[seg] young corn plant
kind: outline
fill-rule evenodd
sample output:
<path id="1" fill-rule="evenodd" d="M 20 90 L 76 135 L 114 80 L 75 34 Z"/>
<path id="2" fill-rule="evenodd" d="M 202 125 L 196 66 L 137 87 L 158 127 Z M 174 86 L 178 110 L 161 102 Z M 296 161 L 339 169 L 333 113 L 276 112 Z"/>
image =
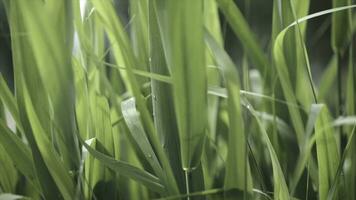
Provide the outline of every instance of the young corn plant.
<path id="1" fill-rule="evenodd" d="M 315 10 L 311 0 L 274 0 L 270 7 L 263 3 L 270 17 L 262 20 L 268 21 L 268 33 L 264 32 L 262 38 L 253 16 L 258 9 L 258 1 L 206 0 L 1 0 L 2 15 L 8 31 L 1 29 L 0 33 L 9 43 L 9 51 L 0 57 L 10 61 L 0 63 L 0 199 L 66 199 L 228 199 L 285 200 L 289 199 L 356 200 L 356 125 L 355 106 L 356 78 L 354 41 L 356 26 L 355 2 L 351 0 L 331 0 L 329 8 Z M 316 56 L 311 41 L 328 46 L 332 56 Z M 315 32 L 309 30 L 318 18 L 325 20 Z M 329 64 L 320 66 L 326 57 Z"/>

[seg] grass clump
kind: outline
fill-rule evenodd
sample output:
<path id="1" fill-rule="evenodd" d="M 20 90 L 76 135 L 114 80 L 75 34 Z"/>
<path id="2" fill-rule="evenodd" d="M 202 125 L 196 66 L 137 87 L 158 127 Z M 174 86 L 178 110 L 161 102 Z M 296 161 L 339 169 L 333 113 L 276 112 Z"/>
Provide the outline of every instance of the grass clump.
<path id="1" fill-rule="evenodd" d="M 354 135 L 356 123 L 355 106 L 354 33 L 356 29 L 353 0 L 331 0 L 331 7 L 317 10 L 311 1 L 286 1 L 274 0 L 270 8 L 262 2 L 269 17 L 264 19 L 258 15 L 259 20 L 273 23 L 267 28 L 261 28 L 252 15 L 259 10 L 257 1 L 235 2 L 231 0 L 133 0 L 120 1 L 99 0 L 2 0 L 4 21 L 9 29 L 0 32 L 8 43 L 8 62 L 0 74 L 0 199 L 262 199 L 284 200 L 289 199 L 356 199 L 356 139 Z M 327 50 L 315 53 L 314 44 L 328 46 Z M 325 28 L 320 28 L 313 20 L 324 20 Z"/>

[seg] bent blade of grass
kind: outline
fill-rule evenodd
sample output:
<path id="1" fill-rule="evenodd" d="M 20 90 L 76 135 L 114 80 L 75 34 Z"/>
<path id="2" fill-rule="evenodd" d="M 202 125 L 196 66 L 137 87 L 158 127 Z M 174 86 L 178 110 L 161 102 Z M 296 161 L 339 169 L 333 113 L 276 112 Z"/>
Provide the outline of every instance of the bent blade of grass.
<path id="1" fill-rule="evenodd" d="M 282 88 L 286 101 L 293 104 L 297 104 L 297 100 L 294 94 L 293 93 L 293 88 L 286 60 L 283 49 L 284 38 L 286 33 L 288 29 L 284 29 L 276 38 L 273 50 L 273 56 L 275 61 L 275 65 L 278 75 Z M 301 116 L 300 110 L 288 105 L 288 110 L 290 115 L 294 130 L 296 134 L 298 143 L 300 145 L 302 144 L 304 136 L 304 127 L 303 122 Z"/>
<path id="2" fill-rule="evenodd" d="M 296 44 L 299 42 L 301 47 L 296 49 L 296 56 L 297 60 L 302 60 L 302 62 L 297 64 L 297 71 L 298 75 L 296 84 L 296 95 L 300 102 L 306 107 L 312 102 L 308 98 L 309 96 L 313 96 L 314 100 L 314 103 L 317 103 L 316 91 L 315 88 L 314 83 L 311 72 L 311 68 L 308 54 L 306 46 L 304 41 L 305 35 L 305 30 L 306 22 L 301 25 L 297 21 L 295 35 Z M 301 15 L 297 15 L 297 11 L 301 11 L 295 8 L 295 7 L 299 8 L 302 3 L 295 5 L 293 1 L 290 1 L 290 5 L 293 15 L 293 20 L 297 20 L 297 18 Z M 307 2 L 305 6 L 301 6 L 301 7 L 305 7 L 305 11 L 303 11 L 303 16 L 308 13 L 309 1 L 297 1 L 303 3 Z M 308 77 L 309 85 L 309 90 L 306 87 L 306 76 Z M 310 91 L 310 88 L 313 94 L 311 95 L 305 91 Z M 303 70 L 303 64 L 306 67 Z"/>
<path id="3" fill-rule="evenodd" d="M 131 99 L 126 100 L 121 103 L 121 106 L 123 117 L 129 129 L 132 136 L 148 162 L 150 164 L 154 171 L 161 180 L 164 181 L 166 180 L 165 176 L 157 157 L 151 145 L 149 140 L 146 135 L 144 128 L 141 123 L 140 120 L 140 114 L 137 112 L 136 107 L 135 101 L 133 98 L 129 98 Z"/>
<path id="4" fill-rule="evenodd" d="M 299 24 L 300 23 L 308 20 L 314 18 L 324 15 L 341 11 L 349 10 L 355 7 L 355 5 L 351 5 L 353 6 L 348 6 L 340 7 L 322 11 L 317 13 L 311 14 L 295 21 L 282 31 L 277 37 L 276 41 L 274 45 L 274 57 L 276 61 L 277 65 L 277 70 L 279 74 L 280 79 L 284 79 L 282 84 L 283 88 L 284 93 L 288 101 L 292 100 L 295 102 L 291 93 L 289 92 L 291 88 L 290 84 L 290 80 L 288 80 L 288 75 L 286 72 L 285 64 L 285 60 L 283 56 L 283 52 L 281 51 L 284 38 L 287 30 L 292 27 Z M 295 128 L 300 127 L 301 123 L 300 124 L 301 121 L 296 113 L 289 108 L 293 123 Z M 319 181 L 320 195 L 321 193 L 325 199 L 326 197 L 326 191 L 328 187 L 327 183 L 320 183 L 320 181 Z M 320 173 L 319 175 L 319 179 L 320 179 Z M 325 172 L 322 173 L 325 175 Z"/>
<path id="5" fill-rule="evenodd" d="M 284 95 L 287 101 L 296 105 L 297 101 L 292 91 L 293 91 L 291 80 L 288 72 L 287 67 L 285 56 L 283 52 L 283 45 L 285 36 L 289 29 L 297 25 L 310 19 L 315 18 L 320 16 L 337 12 L 354 8 L 356 5 L 351 6 L 347 6 L 326 10 L 309 15 L 301 18 L 292 23 L 282 31 L 278 35 L 274 44 L 273 50 L 273 54 L 276 64 L 276 68 L 281 82 Z M 304 137 L 304 130 L 300 112 L 292 107 L 288 106 L 289 111 L 293 125 L 297 135 L 299 146 L 302 142 Z"/>
<path id="6" fill-rule="evenodd" d="M 244 128 L 244 123 L 241 110 L 240 95 L 240 85 L 238 72 L 234 64 L 226 52 L 220 46 L 207 30 L 206 32 L 205 36 L 206 42 L 210 49 L 216 62 L 221 68 L 223 72 L 227 89 L 227 97 L 229 109 L 228 111 L 229 119 L 229 132 L 228 155 L 226 163 L 226 167 L 224 188 L 228 189 L 237 188 L 251 193 L 252 187 L 252 179 L 247 154 L 247 137 Z"/>
<path id="7" fill-rule="evenodd" d="M 161 182 L 158 178 L 151 174 L 143 170 L 122 161 L 116 160 L 105 154 L 94 149 L 80 138 L 79 138 L 84 147 L 87 149 L 90 154 L 100 161 L 104 165 L 122 175 L 133 179 L 141 183 L 147 187 L 159 193 L 163 193 L 165 189 Z"/>
<path id="8" fill-rule="evenodd" d="M 307 65 L 306 64 L 303 58 L 303 51 L 299 44 L 305 42 L 300 38 L 304 36 L 305 29 L 301 30 L 301 25 L 298 24 L 297 26 L 292 28 L 287 34 L 286 32 L 285 39 L 283 45 L 283 51 L 285 56 L 286 64 L 290 76 L 292 89 L 294 90 L 296 97 L 300 102 L 303 106 L 308 107 L 310 103 L 309 99 L 310 95 L 307 84 L 305 84 L 306 80 L 306 71 L 303 65 Z M 274 43 L 276 38 L 281 31 L 292 22 L 294 21 L 296 17 L 304 16 L 308 13 L 309 1 L 285 1 L 278 0 L 274 1 L 273 16 L 272 41 L 272 46 Z M 280 98 L 283 94 L 280 88 L 282 83 L 280 83 L 275 90 L 276 96 Z M 277 113 L 284 114 L 283 109 L 277 108 Z M 297 13 L 295 7 L 302 8 L 298 11 L 302 13 Z"/>

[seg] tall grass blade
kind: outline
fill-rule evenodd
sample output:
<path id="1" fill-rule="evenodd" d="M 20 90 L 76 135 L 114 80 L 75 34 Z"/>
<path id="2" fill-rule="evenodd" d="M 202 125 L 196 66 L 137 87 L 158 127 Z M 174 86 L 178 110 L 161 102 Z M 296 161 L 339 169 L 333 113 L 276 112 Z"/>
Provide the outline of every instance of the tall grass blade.
<path id="1" fill-rule="evenodd" d="M 169 159 L 174 175 L 176 178 L 180 191 L 184 191 L 184 173 L 181 167 L 181 161 L 179 135 L 174 107 L 172 86 L 152 77 L 151 82 L 153 112 L 155 127 L 160 138 L 161 143 Z M 159 28 L 157 12 L 154 1 L 149 1 L 149 43 L 150 69 L 151 73 L 161 74 L 167 76 L 171 81 L 171 79 L 163 47 L 162 35 Z"/>
<path id="2" fill-rule="evenodd" d="M 207 102 L 206 85 L 205 51 L 203 37 L 203 2 L 202 0 L 192 1 L 187 0 L 179 1 L 169 1 L 155 0 L 158 18 L 160 19 L 159 24 L 163 39 L 163 46 L 166 54 L 167 62 L 173 81 L 173 95 L 180 140 L 180 145 L 182 164 L 183 169 L 189 171 L 194 169 L 199 164 L 207 128 L 206 107 Z"/>
<path id="3" fill-rule="evenodd" d="M 329 114 L 325 105 L 323 105 L 321 112 L 316 122 L 315 130 L 318 165 L 319 177 L 319 195 L 320 199 L 327 199 L 328 193 L 331 187 L 331 185 L 335 177 L 334 177 L 337 171 L 338 164 L 340 159 L 336 141 L 333 129 L 325 129 L 330 123 L 330 118 Z"/>
<path id="4" fill-rule="evenodd" d="M 229 129 L 228 148 L 228 155 L 226 163 L 225 181 L 224 185 L 225 189 L 230 189 L 235 188 L 249 192 L 252 190 L 252 182 L 250 169 L 247 156 L 247 137 L 244 131 L 244 123 L 241 110 L 239 86 L 240 84 L 237 70 L 236 70 L 235 66 L 227 54 L 210 34 L 209 32 L 206 32 L 205 39 L 217 63 L 221 68 L 224 76 L 227 89 L 229 111 L 228 112 L 230 125 Z"/>

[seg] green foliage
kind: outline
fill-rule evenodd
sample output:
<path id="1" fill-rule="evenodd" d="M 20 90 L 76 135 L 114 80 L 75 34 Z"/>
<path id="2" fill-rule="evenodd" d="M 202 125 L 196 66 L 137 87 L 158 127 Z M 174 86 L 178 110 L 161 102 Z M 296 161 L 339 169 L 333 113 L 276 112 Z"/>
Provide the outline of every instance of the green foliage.
<path id="1" fill-rule="evenodd" d="M 0 73 L 0 199 L 210 199 L 273 199 L 277 200 L 296 199 L 356 199 L 356 139 L 354 135 L 356 126 L 354 36 L 356 28 L 354 7 L 351 0 L 332 0 L 332 8 L 313 13 L 311 1 L 275 0 L 269 8 L 268 33 L 259 33 L 259 25 L 251 14 L 259 11 L 257 1 L 235 2 L 231 0 L 133 0 L 122 1 L 101 0 L 2 0 L 9 27 L 12 66 L 7 66 L 14 73 Z M 316 33 L 309 30 L 314 25 L 309 20 L 328 16 L 331 36 L 320 30 L 320 41 L 330 49 L 329 55 L 317 56 L 310 42 Z"/>

